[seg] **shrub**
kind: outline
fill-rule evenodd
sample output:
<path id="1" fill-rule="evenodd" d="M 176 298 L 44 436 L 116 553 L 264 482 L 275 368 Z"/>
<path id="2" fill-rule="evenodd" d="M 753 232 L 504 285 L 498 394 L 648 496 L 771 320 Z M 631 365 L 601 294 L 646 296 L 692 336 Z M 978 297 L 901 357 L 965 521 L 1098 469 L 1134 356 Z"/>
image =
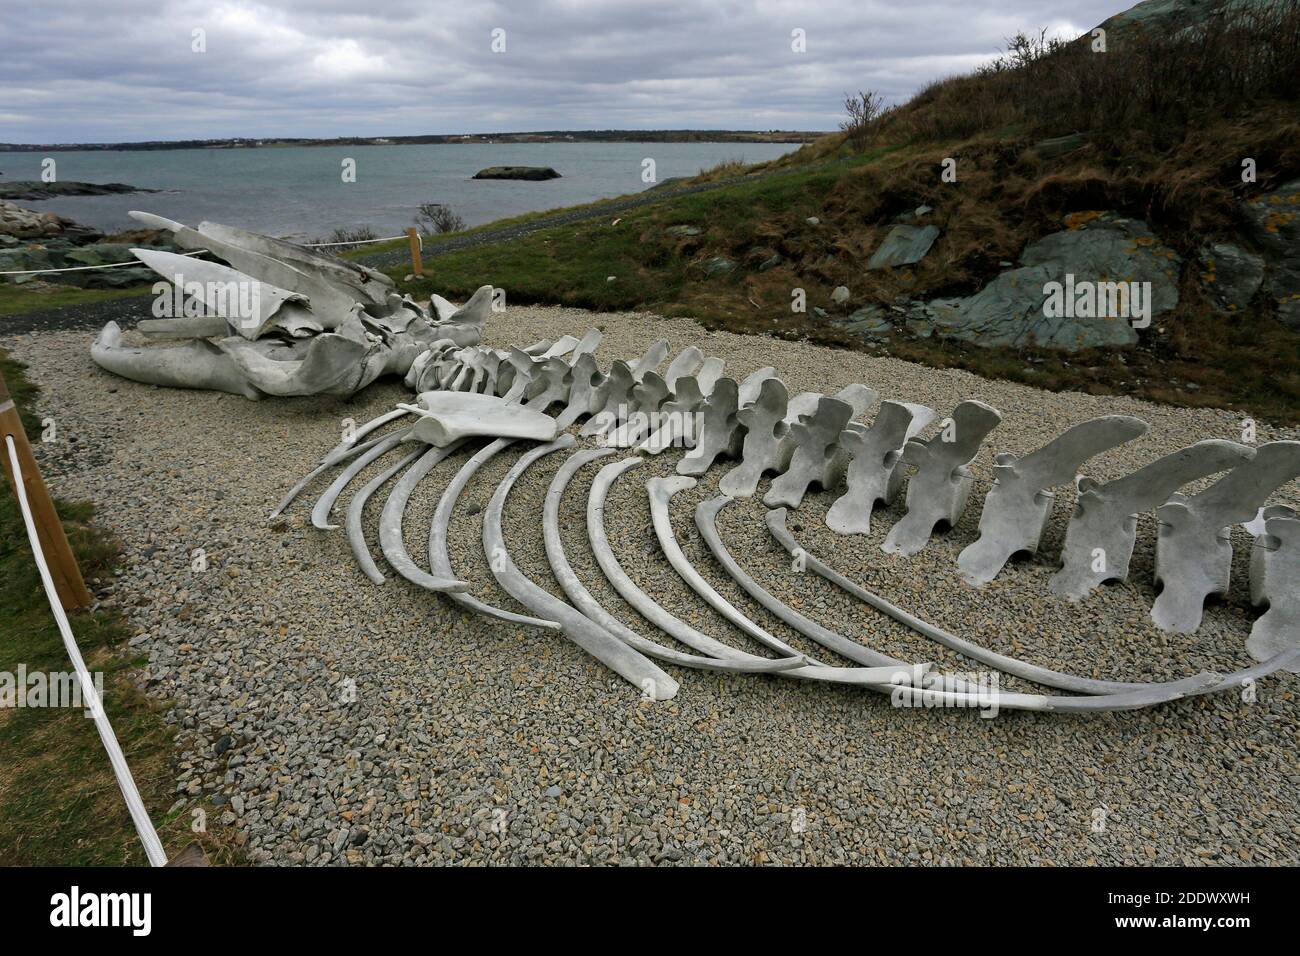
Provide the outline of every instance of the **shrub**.
<path id="1" fill-rule="evenodd" d="M 366 241 L 378 238 L 376 231 L 369 224 L 352 227 L 342 227 L 336 228 L 324 239 L 318 238 L 312 241 L 312 244 L 344 244 L 342 245 L 330 245 L 334 251 L 345 251 L 350 248 L 354 248 Z"/>
<path id="2" fill-rule="evenodd" d="M 465 220 L 448 206 L 440 203 L 426 202 L 419 205 L 415 221 L 415 226 L 425 234 L 434 234 L 458 232 L 466 228 Z"/>
<path id="3" fill-rule="evenodd" d="M 856 95 L 847 95 L 844 104 L 848 119 L 841 123 L 841 130 L 846 133 L 849 141 L 858 148 L 866 147 L 872 124 L 879 118 L 884 110 L 883 98 L 873 91 L 861 91 Z"/>

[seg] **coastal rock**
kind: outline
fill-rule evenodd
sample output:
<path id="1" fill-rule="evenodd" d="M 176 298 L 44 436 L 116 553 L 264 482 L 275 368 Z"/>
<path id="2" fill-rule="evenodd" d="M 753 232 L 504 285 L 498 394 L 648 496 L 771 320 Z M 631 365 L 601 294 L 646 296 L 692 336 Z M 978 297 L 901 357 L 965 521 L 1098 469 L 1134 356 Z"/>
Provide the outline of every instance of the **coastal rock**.
<path id="1" fill-rule="evenodd" d="M 21 284 L 37 280 L 87 288 L 121 288 L 146 282 L 153 277 L 153 272 L 133 256 L 129 244 L 105 242 L 77 246 L 62 238 L 0 249 L 0 272 L 66 269 L 129 262 L 134 264 L 119 268 L 33 275 L 4 276 L 11 282 Z"/>
<path id="2" fill-rule="evenodd" d="M 1153 317 L 1176 308 L 1181 257 L 1160 243 L 1145 223 L 1109 212 L 1079 213 L 1066 217 L 1067 229 L 1048 235 L 1026 247 L 1020 258 L 1020 266 L 1001 274 L 973 297 L 930 302 L 937 334 L 987 347 L 1034 345 L 1071 351 L 1095 347 L 1130 346 L 1139 338 L 1127 316 L 1086 314 L 1091 310 L 1064 309 L 1065 314 L 1049 314 L 1047 283 L 1058 283 L 1067 289 L 1063 299 L 1071 304 L 1078 299 L 1069 292 L 1086 288 L 1083 284 L 1149 283 L 1149 300 L 1144 293 L 1143 303 Z"/>
<path id="3" fill-rule="evenodd" d="M 1088 140 L 1086 135 L 1081 132 L 1042 140 L 1033 145 L 1032 149 L 1041 159 L 1051 159 L 1071 153 L 1087 145 Z"/>
<path id="4" fill-rule="evenodd" d="M 1215 242 L 1206 247 L 1201 256 L 1202 279 L 1212 291 L 1215 301 L 1221 309 L 1228 311 L 1240 311 L 1248 305 L 1262 284 L 1265 270 L 1265 261 L 1263 257 L 1230 242 Z"/>
<path id="5" fill-rule="evenodd" d="M 686 224 L 670 226 L 665 230 L 665 234 L 678 237 L 687 237 L 700 235 L 703 231 L 700 227 Z"/>
<path id="6" fill-rule="evenodd" d="M 846 318 L 834 320 L 833 324 L 851 333 L 876 340 L 887 338 L 894 328 L 892 324 L 886 317 L 885 310 L 878 304 L 858 309 Z"/>
<path id="7" fill-rule="evenodd" d="M 723 256 L 716 256 L 706 260 L 701 264 L 701 268 L 705 275 L 710 276 L 725 275 L 735 270 L 737 263 L 733 260 Z"/>
<path id="8" fill-rule="evenodd" d="M 0 182 L 0 200 L 41 200 L 67 196 L 87 196 L 157 192 L 158 190 L 142 188 L 120 183 L 92 183 L 73 181 L 56 181 L 52 182 L 32 181 Z"/>
<path id="9" fill-rule="evenodd" d="M 0 234 L 19 239 L 36 240 L 62 238 L 77 241 L 92 241 L 101 237 L 99 232 L 50 212 L 36 212 L 0 198 Z"/>
<path id="10" fill-rule="evenodd" d="M 919 226 L 900 224 L 894 226 L 868 262 L 866 269 L 873 270 L 913 264 L 919 261 L 927 254 L 940 232 L 939 228 L 933 225 Z"/>
<path id="11" fill-rule="evenodd" d="M 1300 180 L 1293 181 L 1242 205 L 1249 222 L 1251 237 L 1265 259 L 1264 288 L 1276 304 L 1279 319 L 1290 328 L 1300 331 Z"/>
<path id="12" fill-rule="evenodd" d="M 498 166 L 483 169 L 474 174 L 473 179 L 492 179 L 538 181 L 560 178 L 561 174 L 549 167 L 509 166 Z"/>

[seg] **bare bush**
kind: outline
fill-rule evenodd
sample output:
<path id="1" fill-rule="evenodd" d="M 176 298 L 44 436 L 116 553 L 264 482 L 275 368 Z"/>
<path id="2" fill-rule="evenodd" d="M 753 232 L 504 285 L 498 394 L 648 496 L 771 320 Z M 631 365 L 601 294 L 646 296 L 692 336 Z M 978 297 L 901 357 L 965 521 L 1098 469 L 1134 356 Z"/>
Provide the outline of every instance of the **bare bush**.
<path id="1" fill-rule="evenodd" d="M 415 219 L 415 225 L 426 235 L 457 232 L 467 228 L 464 219 L 448 206 L 440 203 L 426 202 L 420 204 Z"/>
<path id="2" fill-rule="evenodd" d="M 355 248 L 366 241 L 378 238 L 376 231 L 372 226 L 366 225 L 335 228 L 327 237 L 313 239 L 311 245 L 322 245 L 329 244 L 334 251 L 345 251 L 350 248 Z"/>
<path id="3" fill-rule="evenodd" d="M 848 117 L 840 126 L 852 144 L 858 147 L 865 146 L 870 134 L 871 125 L 884 113 L 884 104 L 883 97 L 873 91 L 861 91 L 855 95 L 847 95 L 844 102 L 844 107 Z"/>

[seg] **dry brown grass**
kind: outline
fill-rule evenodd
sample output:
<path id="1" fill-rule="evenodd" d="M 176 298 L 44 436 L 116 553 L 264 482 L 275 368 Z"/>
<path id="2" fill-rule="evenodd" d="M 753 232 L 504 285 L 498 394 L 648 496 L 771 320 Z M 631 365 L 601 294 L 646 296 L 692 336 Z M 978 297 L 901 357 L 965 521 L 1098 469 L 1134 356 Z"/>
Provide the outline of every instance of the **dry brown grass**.
<path id="1" fill-rule="evenodd" d="M 1227 118 L 1252 114 L 1255 104 L 1272 99 L 1294 101 L 1300 66 L 1300 0 L 1280 0 L 1269 6 L 1233 7 L 1220 0 L 1203 28 L 1172 22 L 1149 29 L 1132 28 L 1110 39 L 1105 52 L 1094 51 L 1088 36 L 1072 42 L 1020 34 L 1011 40 L 1006 53 L 969 75 L 945 78 L 930 84 L 903 106 L 886 112 L 871 124 L 870 142 L 928 142 L 965 139 L 984 133 L 1018 131 L 1043 138 L 1090 130 L 1103 148 L 1128 152 L 1134 131 L 1143 130 L 1157 150 L 1180 142 L 1192 126 L 1207 114 Z"/>

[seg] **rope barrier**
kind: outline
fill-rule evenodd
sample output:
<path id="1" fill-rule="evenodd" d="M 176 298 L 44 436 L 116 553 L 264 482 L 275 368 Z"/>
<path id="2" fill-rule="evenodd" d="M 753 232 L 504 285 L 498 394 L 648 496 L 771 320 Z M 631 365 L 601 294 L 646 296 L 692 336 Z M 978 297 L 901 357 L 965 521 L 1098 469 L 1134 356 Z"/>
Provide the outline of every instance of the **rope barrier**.
<path id="1" fill-rule="evenodd" d="M 344 246 L 362 245 L 396 240 L 406 238 L 405 234 L 393 237 L 385 237 L 381 238 L 324 243 L 310 243 L 302 244 L 310 248 L 322 248 Z M 420 241 L 422 246 L 422 238 Z"/>
<path id="2" fill-rule="evenodd" d="M 150 864 L 157 867 L 166 866 L 167 858 L 156 831 L 145 808 L 121 748 L 104 712 L 102 704 L 75 640 L 66 614 L 56 594 L 52 576 L 42 549 L 22 478 L 21 464 L 13 436 L 6 433 L 5 440 L 14 479 L 13 483 L 24 520 L 34 559 L 66 649 L 73 663 L 83 699 L 90 711 L 113 768 L 114 773 Z"/>
<path id="3" fill-rule="evenodd" d="M 32 275 L 114 268 L 128 266 L 141 266 L 145 265 L 139 260 L 130 260 L 117 263 L 76 267 L 68 267 L 56 269 L 38 270 L 3 271 L 0 275 Z M 181 255 L 193 257 L 201 254 L 207 250 L 192 251 Z"/>
<path id="4" fill-rule="evenodd" d="M 130 260 L 122 262 L 109 264 L 59 268 L 55 269 L 33 270 L 0 271 L 0 276 L 19 275 L 34 275 L 85 271 L 144 265 L 138 260 Z M 405 234 L 400 236 L 326 243 L 310 243 L 302 244 L 309 248 L 328 248 L 344 246 L 354 246 L 391 241 L 406 238 Z M 185 256 L 194 256 L 203 254 L 208 250 L 197 250 L 181 254 Z M 422 251 L 422 237 L 419 244 Z"/>

